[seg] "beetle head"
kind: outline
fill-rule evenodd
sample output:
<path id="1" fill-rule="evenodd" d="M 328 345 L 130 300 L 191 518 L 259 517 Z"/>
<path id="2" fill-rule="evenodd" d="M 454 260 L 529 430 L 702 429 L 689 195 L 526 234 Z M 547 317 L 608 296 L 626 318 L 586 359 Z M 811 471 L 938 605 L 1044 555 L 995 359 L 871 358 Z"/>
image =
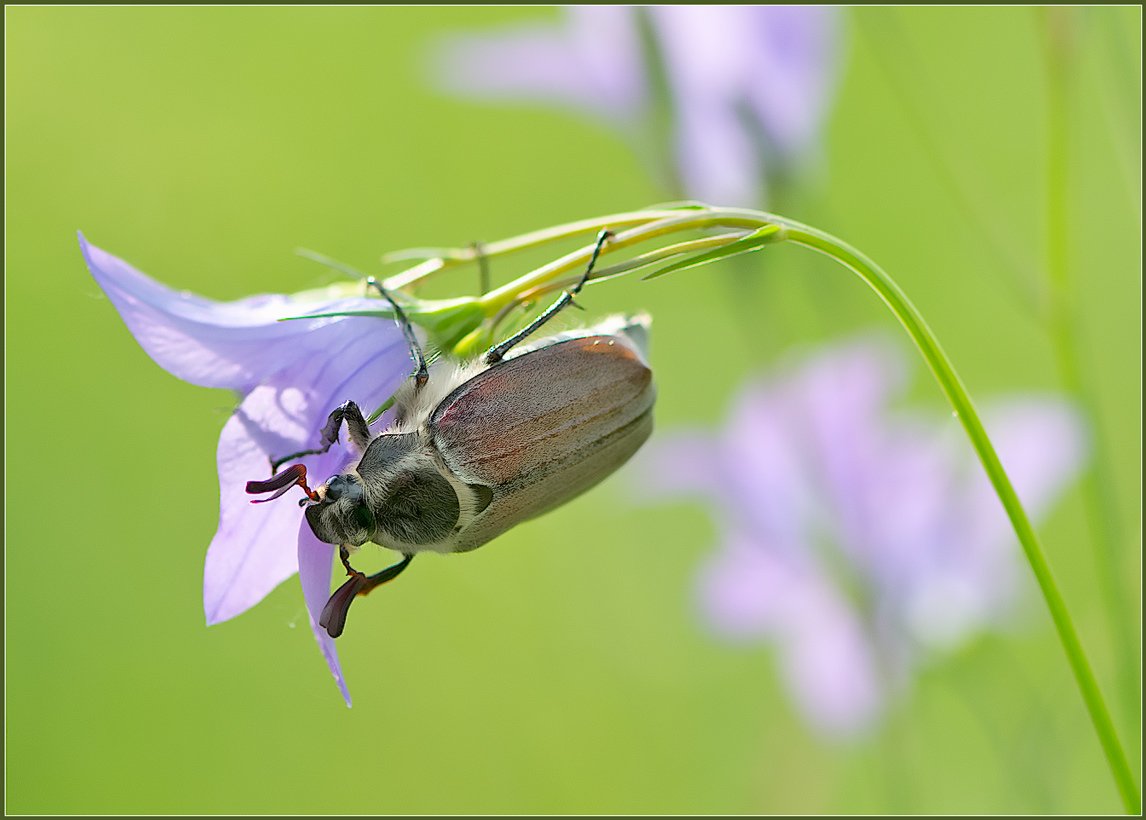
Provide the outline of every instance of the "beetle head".
<path id="1" fill-rule="evenodd" d="M 306 518 L 316 537 L 327 543 L 360 546 L 371 539 L 376 528 L 375 515 L 367 501 L 362 479 L 356 471 L 334 475 L 314 491 L 319 499 L 310 503 L 306 509 Z"/>
<path id="2" fill-rule="evenodd" d="M 306 517 L 317 538 L 328 543 L 358 546 L 371 540 L 397 548 L 422 546 L 437 543 L 447 538 L 459 520 L 460 506 L 457 493 L 422 447 L 417 434 L 383 434 L 373 439 L 355 469 L 332 477 L 316 491 L 306 509 Z"/>

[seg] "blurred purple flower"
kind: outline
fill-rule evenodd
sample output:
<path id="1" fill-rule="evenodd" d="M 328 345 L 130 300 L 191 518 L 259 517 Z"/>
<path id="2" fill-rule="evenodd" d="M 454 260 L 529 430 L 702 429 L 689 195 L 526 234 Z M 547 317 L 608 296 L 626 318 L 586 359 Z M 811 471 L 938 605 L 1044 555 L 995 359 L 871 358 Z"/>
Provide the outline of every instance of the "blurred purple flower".
<path id="1" fill-rule="evenodd" d="M 837 10 L 824 6 L 574 6 L 565 8 L 565 25 L 526 24 L 499 34 L 452 36 L 440 42 L 434 56 L 439 83 L 450 91 L 469 96 L 506 99 L 519 98 L 569 105 L 603 117 L 638 141 L 650 132 L 660 82 L 665 84 L 672 116 L 671 157 L 661 162 L 675 167 L 681 194 L 721 204 L 749 206 L 761 204 L 765 179 L 814 150 L 837 74 L 838 54 Z M 643 37 L 640 15 L 646 15 L 648 37 Z"/>
<path id="2" fill-rule="evenodd" d="M 408 348 L 394 323 L 373 318 L 338 317 L 281 322 L 282 318 L 318 312 L 377 307 L 377 301 L 365 298 L 325 299 L 262 295 L 231 302 L 217 302 L 166 288 L 115 257 L 87 243 L 81 235 L 80 244 L 91 273 L 117 309 L 136 340 L 154 361 L 173 375 L 199 386 L 234 389 L 242 400 L 221 431 L 217 452 L 220 492 L 220 524 L 207 552 L 204 579 L 204 605 L 208 625 L 224 621 L 255 605 L 282 581 L 299 571 L 312 629 L 347 704 L 350 700 L 333 642 L 316 621 L 329 596 L 334 548 L 315 539 L 298 506 L 285 499 L 278 503 L 252 505 L 244 490 L 247 480 L 269 478 L 271 459 L 318 446 L 319 432 L 331 410 L 350 397 L 365 408 L 378 406 L 390 396 L 410 370 Z M 302 458 L 312 479 L 322 480 L 343 468 L 349 454 L 336 445 L 324 455 Z"/>
<path id="3" fill-rule="evenodd" d="M 645 493 L 653 497 L 686 495 L 706 497 L 714 506 L 724 543 L 699 575 L 699 597 L 704 616 L 718 633 L 737 639 L 765 638 L 776 645 L 784 682 L 806 720 L 826 734 L 847 737 L 873 725 L 891 697 L 907 685 L 912 668 L 931 654 L 950 649 L 1008 613 L 1025 572 L 1010 524 L 959 424 L 941 423 L 931 414 L 893 410 L 888 406 L 905 385 L 903 362 L 896 348 L 872 339 L 832 347 L 741 393 L 725 430 L 717 436 L 701 432 L 665 436 L 651 442 L 640 462 Z M 1074 411 L 1059 398 L 1026 396 L 997 403 L 985 411 L 984 423 L 1029 514 L 1040 515 L 1081 467 L 1085 448 L 1083 427 Z"/>

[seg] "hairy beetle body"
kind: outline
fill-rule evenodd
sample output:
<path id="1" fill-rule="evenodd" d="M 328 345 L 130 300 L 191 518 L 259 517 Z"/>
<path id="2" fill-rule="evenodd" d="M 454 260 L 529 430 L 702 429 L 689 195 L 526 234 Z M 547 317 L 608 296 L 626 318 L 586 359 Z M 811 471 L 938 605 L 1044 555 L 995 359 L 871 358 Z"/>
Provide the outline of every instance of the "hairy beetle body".
<path id="1" fill-rule="evenodd" d="M 405 387 L 395 398 L 393 425 L 370 441 L 358 462 L 316 490 L 321 502 L 306 509 L 308 520 L 319 539 L 356 548 L 369 541 L 408 555 L 423 551 L 460 552 L 476 549 L 518 523 L 551 510 L 600 482 L 631 457 L 651 433 L 655 389 L 642 346 L 647 335 L 647 316 L 615 318 L 594 327 L 544 339 L 493 365 L 431 367 L 429 383 L 437 386 L 431 407 L 423 391 Z"/>
<path id="2" fill-rule="evenodd" d="M 466 552 L 477 548 L 521 522 L 547 512 L 591 488 L 626 462 L 651 434 L 655 389 L 647 360 L 648 316 L 613 317 L 595 326 L 524 343 L 572 301 L 588 279 L 602 247 L 613 234 L 601 231 L 580 281 L 526 327 L 488 350 L 479 360 L 465 365 L 443 363 L 430 368 L 402 308 L 380 284 L 370 281 L 389 302 L 408 342 L 416 367 L 413 376 L 394 396 L 392 423 L 381 434 L 373 435 L 359 407 L 351 400 L 333 410 L 321 432 L 321 446 L 273 462 L 272 469 L 290 458 L 325 452 L 338 438 L 343 425 L 362 456 L 351 467 L 312 490 L 306 484 L 306 465 L 297 464 L 265 481 L 247 482 L 247 493 L 273 492 L 275 499 L 296 484 L 304 489 L 305 518 L 318 539 L 337 546 L 349 579 L 330 597 L 318 621 L 333 638 L 341 634 L 351 601 L 401 574 L 417 552 Z M 349 564 L 350 553 L 368 541 L 403 553 L 403 561 L 369 577 Z"/>

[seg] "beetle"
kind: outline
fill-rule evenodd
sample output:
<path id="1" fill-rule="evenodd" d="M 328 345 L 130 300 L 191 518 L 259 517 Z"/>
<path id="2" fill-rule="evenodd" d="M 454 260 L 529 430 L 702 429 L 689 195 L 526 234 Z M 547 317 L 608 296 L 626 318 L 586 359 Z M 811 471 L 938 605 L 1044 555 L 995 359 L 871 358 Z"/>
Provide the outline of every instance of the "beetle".
<path id="1" fill-rule="evenodd" d="M 397 577 L 420 551 L 451 553 L 475 550 L 517 524 L 556 508 L 600 482 L 627 461 L 650 436 L 656 391 L 647 358 L 648 314 L 612 317 L 594 326 L 560 333 L 524 345 L 526 340 L 570 303 L 588 280 L 601 249 L 611 233 L 602 230 L 581 280 L 526 327 L 468 364 L 441 362 L 428 366 L 407 317 L 382 286 L 369 280 L 392 305 L 417 369 L 393 397 L 394 419 L 385 430 L 373 436 L 359 407 L 349 400 L 331 412 L 321 435 L 321 447 L 278 460 L 274 466 L 297 456 L 325 452 L 337 440 L 343 422 L 360 457 L 343 471 L 312 490 L 307 486 L 305 465 L 297 464 L 267 480 L 247 482 L 246 491 L 253 494 L 276 491 L 267 502 L 297 485 L 305 490 L 305 516 L 317 539 L 336 545 L 349 578 L 328 600 L 319 621 L 332 638 L 341 635 L 352 600 Z M 369 541 L 403 554 L 402 561 L 369 577 L 350 566 L 350 554 Z"/>

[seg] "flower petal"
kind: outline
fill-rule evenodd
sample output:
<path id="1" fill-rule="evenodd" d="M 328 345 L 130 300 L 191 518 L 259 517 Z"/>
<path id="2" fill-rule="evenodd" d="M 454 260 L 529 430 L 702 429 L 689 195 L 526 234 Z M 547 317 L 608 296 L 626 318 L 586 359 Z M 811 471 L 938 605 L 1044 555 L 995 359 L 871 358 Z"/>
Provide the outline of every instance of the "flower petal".
<path id="1" fill-rule="evenodd" d="M 134 337 L 153 360 L 167 371 L 184 380 L 201 386 L 233 389 L 245 393 L 276 372 L 293 367 L 300 359 L 317 355 L 340 337 L 345 318 L 331 318 L 279 321 L 287 317 L 327 311 L 378 308 L 378 300 L 362 298 L 320 300 L 304 302 L 284 295 L 261 295 L 230 302 L 217 302 L 190 293 L 174 291 L 146 276 L 122 260 L 90 244 L 80 235 L 81 250 L 93 276 L 117 309 Z"/>
<path id="2" fill-rule="evenodd" d="M 922 649 L 946 651 L 1008 613 L 1023 569 L 1010 523 L 958 421 L 945 412 L 892 410 L 907 376 L 899 350 L 877 339 L 860 338 L 805 357 L 769 383 L 750 385 L 739 396 L 723 433 L 709 438 L 698 432 L 649 444 L 659 457 L 645 460 L 669 473 L 649 479 L 645 491 L 708 496 L 724 535 L 722 547 L 698 574 L 701 611 L 719 633 L 738 638 L 759 636 L 778 646 L 784 681 L 809 722 L 828 735 L 852 735 L 872 725 L 890 697 L 905 692 Z M 988 405 L 982 419 L 1030 517 L 1037 518 L 1082 466 L 1086 448 L 1084 426 L 1071 405 L 1053 396 L 1019 396 Z M 707 467 L 678 477 L 691 460 Z"/>
<path id="3" fill-rule="evenodd" d="M 947 504 L 959 513 L 949 518 L 933 520 L 931 529 L 918 534 L 919 548 L 926 561 L 916 567 L 913 582 L 905 589 L 905 620 L 914 637 L 938 648 L 950 648 L 986 622 L 1007 612 L 1020 579 L 1025 576 L 1012 526 L 984 470 L 959 429 L 941 443 L 948 447 L 948 470 L 957 477 Z M 1076 410 L 1067 402 L 1051 397 L 1026 396 L 997 402 L 983 409 L 984 424 L 1030 519 L 1037 520 L 1084 466 L 1087 448 L 1085 427 Z"/>
<path id="4" fill-rule="evenodd" d="M 1056 397 L 1029 395 L 991 404 L 984 410 L 984 424 L 996 445 L 1000 459 L 1028 513 L 1033 518 L 1040 516 L 1085 463 L 1088 445 L 1086 428 L 1079 413 L 1068 403 Z M 1000 513 L 995 518 L 1001 529 L 1009 535 L 1011 526 L 984 472 L 979 468 L 976 472 L 975 503 L 995 509 Z"/>
<path id="5" fill-rule="evenodd" d="M 745 25 L 754 19 L 750 9 L 740 7 L 660 6 L 650 8 L 652 22 L 662 44 L 664 68 L 670 84 L 676 123 L 676 162 L 685 192 L 701 200 L 744 206 L 757 203 L 764 173 L 759 150 L 743 120 L 746 89 L 752 81 L 767 82 L 767 78 L 748 77 L 753 54 L 760 46 Z"/>
<path id="6" fill-rule="evenodd" d="M 661 42 L 676 115 L 677 162 L 687 194 L 704 200 L 745 206 L 758 202 L 766 168 L 764 154 L 787 160 L 811 148 L 827 107 L 830 79 L 835 76 L 833 12 L 829 9 L 746 6 L 727 7 L 659 6 L 649 9 Z"/>
<path id="7" fill-rule="evenodd" d="M 343 675 L 334 641 L 319 624 L 319 617 L 330 595 L 330 584 L 334 554 L 334 546 L 317 540 L 305 519 L 297 529 L 297 559 L 299 574 L 311 628 L 321 651 L 340 690 L 348 707 L 353 704 Z"/>
<path id="8" fill-rule="evenodd" d="M 789 694 L 809 723 L 825 734 L 838 737 L 853 736 L 872 724 L 880 711 L 885 697 L 873 647 L 853 609 L 836 588 L 834 582 L 808 551 L 754 541 L 751 534 L 730 532 L 718 553 L 703 568 L 698 579 L 701 609 L 710 625 L 725 638 L 740 639 L 764 637 L 776 642 L 780 650 L 779 662 Z"/>
<path id="9" fill-rule="evenodd" d="M 438 84 L 450 91 L 471 96 L 533 99 L 549 103 L 556 101 L 594 113 L 622 119 L 631 118 L 642 102 L 644 84 L 638 41 L 631 10 L 623 7 L 587 6 L 565 8 L 566 25 L 529 24 L 480 36 L 451 36 L 439 42 L 432 57 Z"/>
<path id="10" fill-rule="evenodd" d="M 725 536 L 722 546 L 703 566 L 698 577 L 698 595 L 702 613 L 715 631 L 728 638 L 741 639 L 756 636 L 772 636 L 786 627 L 791 608 L 785 601 L 806 573 L 792 563 L 791 557 L 794 551 L 786 548 L 775 549 L 750 535 L 731 529 Z"/>
<path id="11" fill-rule="evenodd" d="M 271 459 L 318 447 L 320 432 L 330 411 L 348 399 L 356 401 L 367 414 L 389 397 L 408 373 L 409 359 L 404 339 L 391 321 L 368 318 L 349 318 L 340 324 L 338 343 L 252 390 L 226 424 L 219 443 L 220 525 L 207 553 L 203 599 L 208 623 L 216 623 L 246 611 L 298 568 L 290 548 L 303 512 L 287 496 L 270 503 L 253 505 L 244 488 L 247 480 L 269 478 Z M 341 470 L 352 454 L 336 444 L 324 455 L 301 457 L 311 481 L 317 484 Z"/>
<path id="12" fill-rule="evenodd" d="M 759 120 L 771 143 L 780 153 L 790 157 L 806 152 L 815 142 L 828 108 L 840 60 L 837 9 L 820 6 L 752 6 L 754 13 L 753 40 L 758 44 L 753 53 L 753 68 L 745 73 L 750 80 L 747 92 Z"/>
<path id="13" fill-rule="evenodd" d="M 253 392 L 225 425 L 218 443 L 217 457 L 220 485 L 220 515 L 218 529 L 207 551 L 204 572 L 204 611 L 209 625 L 234 617 L 260 601 L 276 586 L 295 572 L 297 567 L 290 543 L 297 538 L 299 510 L 290 495 L 280 501 L 256 506 L 239 489 L 248 480 L 263 478 L 269 474 L 268 446 L 265 432 L 259 425 L 261 411 L 270 398 L 271 388 Z"/>
<path id="14" fill-rule="evenodd" d="M 670 434 L 656 438 L 634 456 L 631 474 L 638 477 L 632 489 L 639 499 L 650 501 L 661 497 L 698 496 L 718 502 L 722 466 L 718 459 L 717 440 L 706 431 L 678 430 Z"/>
<path id="15" fill-rule="evenodd" d="M 810 724 L 822 732 L 842 739 L 859 734 L 874 723 L 882 709 L 884 686 L 877 669 L 875 653 L 857 615 L 831 586 L 813 582 L 802 588 L 804 597 L 790 614 L 787 633 L 781 643 L 784 676 L 791 694 Z"/>

